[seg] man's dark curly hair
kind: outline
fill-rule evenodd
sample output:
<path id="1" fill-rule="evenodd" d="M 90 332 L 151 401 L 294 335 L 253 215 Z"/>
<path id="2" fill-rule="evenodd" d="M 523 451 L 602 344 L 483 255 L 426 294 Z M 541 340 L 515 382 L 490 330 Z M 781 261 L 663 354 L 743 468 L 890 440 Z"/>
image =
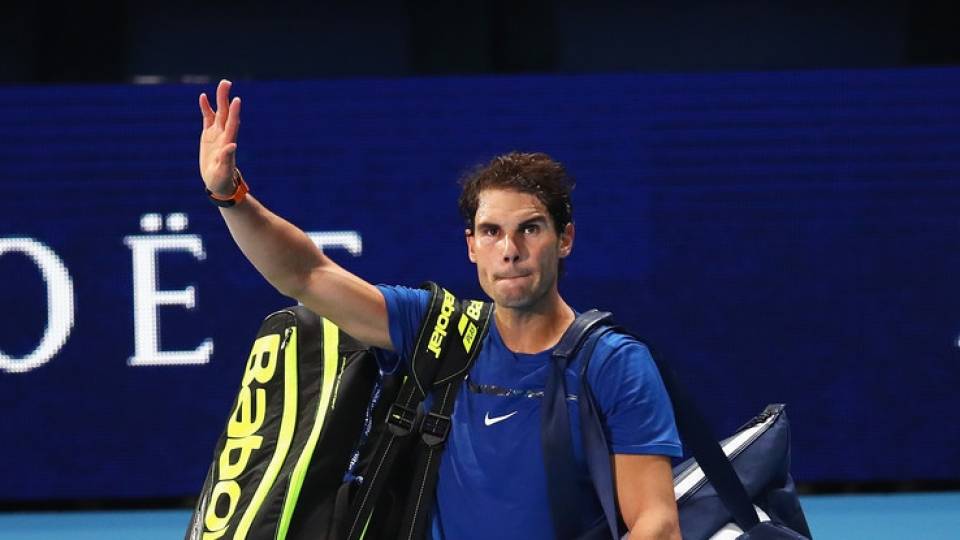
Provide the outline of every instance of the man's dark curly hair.
<path id="1" fill-rule="evenodd" d="M 552 218 L 558 235 L 562 233 L 567 224 L 572 222 L 572 210 L 571 193 L 575 184 L 562 165 L 543 153 L 529 153 L 512 152 L 494 158 L 488 163 L 477 166 L 463 177 L 460 182 L 462 189 L 458 202 L 460 212 L 470 233 L 474 232 L 480 192 L 486 189 L 507 189 L 535 195 L 544 205 Z"/>

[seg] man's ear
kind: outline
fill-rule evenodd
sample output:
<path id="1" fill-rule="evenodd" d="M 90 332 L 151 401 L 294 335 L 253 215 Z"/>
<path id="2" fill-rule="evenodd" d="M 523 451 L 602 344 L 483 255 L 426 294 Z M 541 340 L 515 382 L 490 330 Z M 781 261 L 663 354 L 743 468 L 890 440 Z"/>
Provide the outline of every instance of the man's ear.
<path id="1" fill-rule="evenodd" d="M 560 245 L 559 254 L 560 258 L 564 258 L 570 255 L 572 251 L 575 234 L 575 228 L 572 222 L 566 225 L 560 236 Z"/>
<path id="2" fill-rule="evenodd" d="M 474 237 L 472 230 L 468 229 L 464 230 L 465 235 L 465 239 L 467 247 L 468 253 L 468 257 L 471 262 L 476 263 L 476 257 L 474 251 L 474 247 L 473 242 L 475 238 Z"/>

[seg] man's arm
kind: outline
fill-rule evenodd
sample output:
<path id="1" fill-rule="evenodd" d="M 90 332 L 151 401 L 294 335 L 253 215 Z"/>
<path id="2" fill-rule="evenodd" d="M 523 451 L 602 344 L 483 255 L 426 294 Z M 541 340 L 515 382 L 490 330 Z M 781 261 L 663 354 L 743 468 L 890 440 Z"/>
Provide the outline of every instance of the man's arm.
<path id="1" fill-rule="evenodd" d="M 630 531 L 628 538 L 632 540 L 662 539 L 669 540 L 680 540 L 679 518 L 674 498 L 671 463 L 667 456 L 650 455 L 614 454 L 613 459 L 613 466 L 619 510 Z"/>
<path id="2" fill-rule="evenodd" d="M 345 270 L 323 254 L 302 230 L 273 213 L 249 194 L 238 204 L 229 208 L 221 208 L 221 213 L 232 236 L 244 254 L 256 268 L 278 291 L 299 301 L 314 312 L 331 320 L 349 334 L 366 344 L 391 349 L 385 301 L 381 293 L 374 286 Z M 200 95 L 199 101 L 203 122 L 199 155 L 201 176 L 207 188 L 217 195 L 228 196 L 237 188 L 234 176 L 241 103 L 239 98 L 229 99 L 230 81 L 219 82 L 217 90 L 217 110 L 213 110 L 205 93 Z"/>

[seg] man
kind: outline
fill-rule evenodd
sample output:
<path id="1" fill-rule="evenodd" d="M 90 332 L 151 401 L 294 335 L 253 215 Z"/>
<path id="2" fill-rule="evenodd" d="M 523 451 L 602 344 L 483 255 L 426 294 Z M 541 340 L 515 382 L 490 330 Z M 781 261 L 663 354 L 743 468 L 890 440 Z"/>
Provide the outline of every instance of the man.
<path id="1" fill-rule="evenodd" d="M 476 265 L 481 288 L 495 301 L 494 319 L 477 359 L 456 399 L 451 436 L 442 458 L 432 523 L 433 538 L 553 538 L 539 433 L 539 409 L 552 349 L 576 316 L 558 293 L 559 266 L 572 250 L 575 233 L 569 196 L 572 187 L 562 167 L 542 154 L 514 154 L 498 157 L 466 179 L 459 205 L 467 223 L 465 237 L 469 259 Z M 383 370 L 404 369 L 417 328 L 426 310 L 426 292 L 402 287 L 375 286 L 345 270 L 324 255 L 303 232 L 265 208 L 249 194 L 235 167 L 241 99 L 229 100 L 230 82 L 220 81 L 215 112 L 204 93 L 200 97 L 203 126 L 200 148 L 200 171 L 211 198 L 226 206 L 220 210 L 236 243 L 261 274 L 281 292 L 327 318 L 364 343 L 398 353 L 400 364 L 380 366 Z M 669 457 L 680 454 L 672 410 L 647 348 L 623 336 L 610 336 L 597 345 L 587 376 L 601 412 L 610 443 L 619 509 L 634 538 L 680 538 Z M 575 406 L 570 409 L 575 453 L 581 474 L 587 475 L 579 440 L 579 415 Z M 580 359 L 575 359 L 567 373 L 567 390 L 578 388 Z M 570 510 L 588 513 L 589 522 L 603 520 L 598 506 Z"/>

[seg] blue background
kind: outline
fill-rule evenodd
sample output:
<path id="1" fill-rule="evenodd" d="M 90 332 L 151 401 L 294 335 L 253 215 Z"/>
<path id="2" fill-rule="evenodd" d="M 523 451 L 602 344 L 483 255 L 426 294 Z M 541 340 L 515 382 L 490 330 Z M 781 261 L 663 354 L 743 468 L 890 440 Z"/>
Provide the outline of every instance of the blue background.
<path id="1" fill-rule="evenodd" d="M 674 364 L 719 433 L 729 432 L 769 402 L 787 402 L 794 425 L 794 473 L 799 482 L 960 480 L 960 430 L 955 429 L 960 381 L 960 286 L 960 183 L 960 69 L 781 72 L 689 75 L 536 76 L 345 80 L 301 83 L 238 83 L 234 89 L 244 99 L 239 162 L 255 195 L 272 209 L 309 231 L 357 230 L 365 242 L 360 258 L 333 249 L 330 255 L 369 281 L 415 285 L 433 278 L 465 297 L 481 295 L 464 250 L 455 179 L 471 166 L 508 150 L 544 151 L 565 163 L 579 182 L 574 197 L 577 243 L 560 290 L 576 308 L 609 308 Z M 8 86 L 0 91 L 0 238 L 27 236 L 46 243 L 63 259 L 75 283 L 75 327 L 57 358 L 25 375 L 0 372 L 0 441 L 0 500 L 185 496 L 197 493 L 235 393 L 246 354 L 262 316 L 292 302 L 273 291 L 240 255 L 215 209 L 204 200 L 195 162 L 200 121 L 195 96 L 207 86 Z M 201 262 L 186 254 L 159 255 L 159 289 L 197 288 L 197 308 L 160 307 L 161 349 L 192 349 L 208 336 L 216 343 L 211 363 L 201 366 L 130 367 L 126 361 L 134 352 L 131 254 L 122 237 L 138 233 L 142 213 L 187 213 L 190 233 L 202 236 L 207 258 Z M 0 258 L 0 351 L 19 356 L 33 349 L 45 326 L 45 292 L 38 272 L 26 258 L 12 253 Z"/>

